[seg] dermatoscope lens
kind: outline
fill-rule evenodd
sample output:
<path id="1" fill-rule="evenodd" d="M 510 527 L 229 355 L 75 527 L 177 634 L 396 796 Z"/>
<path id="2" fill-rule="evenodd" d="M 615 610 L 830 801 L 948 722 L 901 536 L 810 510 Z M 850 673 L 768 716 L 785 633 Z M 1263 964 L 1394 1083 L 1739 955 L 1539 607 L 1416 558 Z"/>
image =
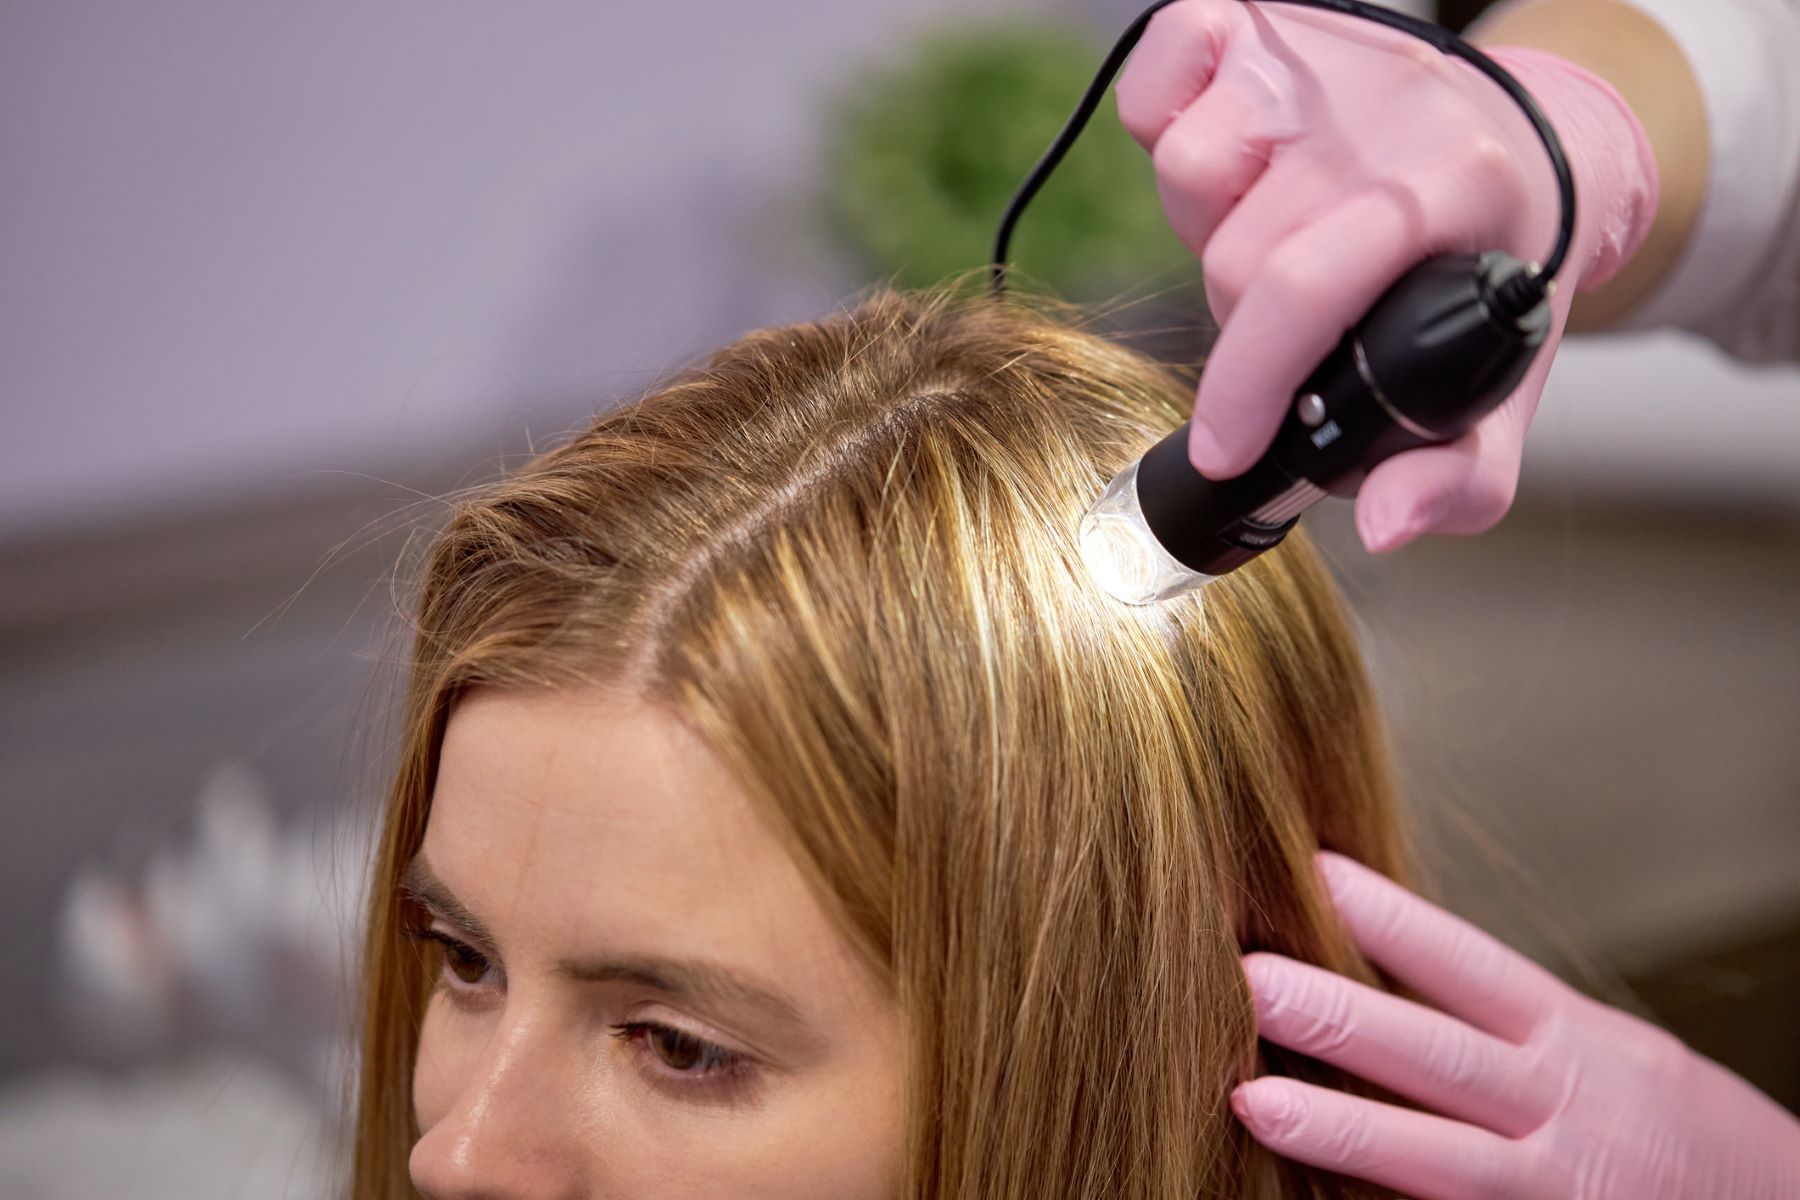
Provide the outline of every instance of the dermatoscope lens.
<path id="1" fill-rule="evenodd" d="M 1138 500 L 1137 482 L 1138 462 L 1134 462 L 1112 480 L 1083 518 L 1078 533 L 1081 554 L 1091 576 L 1105 591 L 1121 602 L 1140 605 L 1161 601 L 1198 588 L 1213 577 L 1189 569 L 1168 553 L 1145 522 Z"/>

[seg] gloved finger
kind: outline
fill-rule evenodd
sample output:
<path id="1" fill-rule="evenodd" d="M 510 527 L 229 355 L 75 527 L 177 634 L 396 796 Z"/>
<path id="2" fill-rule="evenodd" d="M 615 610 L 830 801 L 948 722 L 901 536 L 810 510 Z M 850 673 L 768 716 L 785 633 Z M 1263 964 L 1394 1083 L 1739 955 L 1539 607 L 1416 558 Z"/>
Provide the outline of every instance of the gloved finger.
<path id="1" fill-rule="evenodd" d="M 1261 268 L 1272 249 L 1305 225 L 1316 220 L 1344 200 L 1341 184 L 1314 160 L 1295 156 L 1281 157 L 1277 148 L 1269 166 L 1218 223 L 1200 254 L 1208 304 L 1216 321 L 1223 323 Z"/>
<path id="2" fill-rule="evenodd" d="M 1209 87 L 1234 33 L 1247 23 L 1248 15 L 1238 0 L 1184 0 L 1160 10 L 1152 19 L 1115 85 L 1115 97 L 1122 124 L 1146 150 L 1152 150 L 1169 124 Z"/>
<path id="3" fill-rule="evenodd" d="M 1536 1068 L 1518 1046 L 1481 1032 L 1452 1017 L 1325 970 L 1270 953 L 1253 953 L 1243 958 L 1257 1007 L 1259 1037 L 1331 1064 L 1447 1115 L 1509 1137 L 1520 1137 L 1541 1125 L 1553 1113 L 1557 1097 L 1553 1078 Z"/>
<path id="4" fill-rule="evenodd" d="M 1272 248 L 1226 320 L 1202 376 L 1190 429 L 1190 458 L 1197 469 L 1210 478 L 1228 478 L 1245 470 L 1269 443 L 1293 393 L 1342 336 L 1402 274 L 1430 255 L 1451 249 L 1479 249 L 1499 220 L 1495 213 L 1514 193 L 1509 157 L 1490 140 L 1482 139 L 1437 163 L 1366 188 Z"/>
<path id="5" fill-rule="evenodd" d="M 1555 339 L 1545 346 L 1512 397 L 1472 431 L 1452 443 L 1409 451 L 1377 465 L 1357 492 L 1355 523 L 1366 548 L 1375 554 L 1394 550 L 1425 533 L 1476 534 L 1495 526 L 1511 508 L 1520 476 L 1525 434 L 1537 408 L 1555 348 Z"/>
<path id="6" fill-rule="evenodd" d="M 1508 512 L 1516 494 L 1522 446 L 1509 427 L 1510 423 L 1497 412 L 1469 433 L 1451 443 L 1408 451 L 1375 466 L 1358 492 L 1355 514 L 1357 528 L 1366 548 L 1375 554 L 1394 550 L 1425 533 L 1475 534 L 1492 527 Z"/>
<path id="7" fill-rule="evenodd" d="M 1382 1185 L 1417 1200 L 1490 1200 L 1494 1196 L 1519 1194 L 1514 1185 L 1523 1168 L 1521 1144 L 1473 1126 L 1281 1077 L 1263 1077 L 1239 1085 L 1230 1096 L 1234 1112 L 1259 1142 L 1287 1158 Z"/>
<path id="8" fill-rule="evenodd" d="M 1521 1042 L 1562 1004 L 1568 990 L 1555 976 L 1471 924 L 1426 901 L 1383 876 L 1346 857 L 1326 851 L 1317 854 L 1317 867 L 1354 942 L 1374 963 L 1448 1013 L 1508 1041 Z"/>
<path id="9" fill-rule="evenodd" d="M 1159 195 L 1172 229 L 1193 254 L 1202 257 L 1213 232 L 1267 168 L 1272 151 L 1268 141 L 1252 133 L 1260 101 L 1233 88 L 1221 86 L 1208 89 L 1163 131 L 1151 154 Z"/>
<path id="10" fill-rule="evenodd" d="M 1246 470 L 1269 443 L 1297 387 L 1382 292 L 1425 254 L 1420 245 L 1424 233 L 1409 210 L 1384 189 L 1364 191 L 1272 248 L 1227 319 L 1201 376 L 1190 430 L 1189 451 L 1193 465 L 1211 479 L 1229 478 Z"/>

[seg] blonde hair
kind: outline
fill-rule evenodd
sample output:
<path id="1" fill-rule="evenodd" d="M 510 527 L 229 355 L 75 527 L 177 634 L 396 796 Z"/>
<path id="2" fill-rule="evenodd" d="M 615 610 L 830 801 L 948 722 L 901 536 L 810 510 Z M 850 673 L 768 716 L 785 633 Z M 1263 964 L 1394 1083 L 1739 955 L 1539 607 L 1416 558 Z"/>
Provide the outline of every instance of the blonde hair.
<path id="1" fill-rule="evenodd" d="M 1184 417 L 1192 382 L 1130 350 L 1018 303 L 883 291 L 832 319 L 751 333 L 640 401 L 603 413 L 570 441 L 458 506 L 425 564 L 399 767 L 380 837 L 368 929 L 354 1187 L 358 1197 L 409 1196 L 410 1080 L 427 980 L 402 942 L 399 876 L 422 839 L 445 719 L 462 690 L 603 685 L 667 707 L 697 730 L 759 803 L 841 929 L 895 996 L 907 1032 L 905 1196 L 943 1198 L 1370 1196 L 1379 1190 L 1276 1159 L 1250 1140 L 1228 1111 L 1229 1088 L 1258 1068 L 1355 1088 L 1330 1068 L 1259 1048 L 1240 953 L 1268 948 L 1378 983 L 1334 923 L 1310 862 L 1321 845 L 1404 875 L 1384 742 L 1351 631 L 1316 556 L 1300 536 L 1193 597 L 1146 609 L 1114 604 L 1084 577 L 1073 526 L 1108 478 Z"/>

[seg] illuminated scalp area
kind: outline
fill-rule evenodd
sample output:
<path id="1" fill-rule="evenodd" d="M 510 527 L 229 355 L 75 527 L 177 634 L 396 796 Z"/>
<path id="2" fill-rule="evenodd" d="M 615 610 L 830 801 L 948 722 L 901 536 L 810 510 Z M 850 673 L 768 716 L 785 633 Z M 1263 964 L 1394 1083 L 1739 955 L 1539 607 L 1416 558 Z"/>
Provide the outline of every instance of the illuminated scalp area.
<path id="1" fill-rule="evenodd" d="M 1139 605 L 1165 600 L 1197 588 L 1213 577 L 1190 570 L 1169 554 L 1146 524 L 1138 500 L 1136 481 L 1138 467 L 1135 463 L 1115 477 L 1083 518 L 1078 533 L 1081 556 L 1090 575 L 1106 591 L 1120 602 Z"/>

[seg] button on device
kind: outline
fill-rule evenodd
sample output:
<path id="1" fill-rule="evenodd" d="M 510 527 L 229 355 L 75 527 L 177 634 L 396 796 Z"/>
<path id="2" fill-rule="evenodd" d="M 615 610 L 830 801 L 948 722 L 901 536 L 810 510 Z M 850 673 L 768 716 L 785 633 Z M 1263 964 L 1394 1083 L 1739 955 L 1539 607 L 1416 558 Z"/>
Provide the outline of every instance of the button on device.
<path id="1" fill-rule="evenodd" d="M 1326 416 L 1325 403 L 1317 393 L 1307 393 L 1300 396 L 1296 403 L 1296 413 L 1302 423 L 1309 428 L 1316 428 L 1322 424 Z"/>

